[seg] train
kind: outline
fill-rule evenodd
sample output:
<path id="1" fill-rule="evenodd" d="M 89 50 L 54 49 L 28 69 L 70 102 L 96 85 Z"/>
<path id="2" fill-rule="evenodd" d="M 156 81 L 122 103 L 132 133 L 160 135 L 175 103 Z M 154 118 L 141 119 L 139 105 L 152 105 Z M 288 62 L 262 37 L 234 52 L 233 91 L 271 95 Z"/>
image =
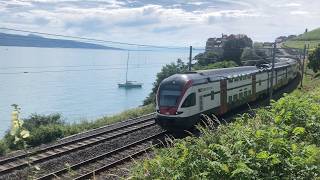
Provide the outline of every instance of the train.
<path id="1" fill-rule="evenodd" d="M 269 92 L 271 84 L 271 75 L 272 69 L 270 64 L 266 64 L 259 66 L 246 66 L 238 67 L 207 70 L 193 71 L 181 74 L 176 74 L 164 79 L 160 84 L 156 96 L 156 123 L 162 127 L 171 130 L 183 130 L 191 128 L 200 121 L 202 114 L 211 115 L 222 115 L 246 103 L 255 101 L 261 97 L 267 96 Z M 276 63 L 274 64 L 273 89 L 276 90 L 286 85 L 291 81 L 295 79 L 299 70 L 299 64 L 295 59 L 287 58 L 278 58 Z"/>

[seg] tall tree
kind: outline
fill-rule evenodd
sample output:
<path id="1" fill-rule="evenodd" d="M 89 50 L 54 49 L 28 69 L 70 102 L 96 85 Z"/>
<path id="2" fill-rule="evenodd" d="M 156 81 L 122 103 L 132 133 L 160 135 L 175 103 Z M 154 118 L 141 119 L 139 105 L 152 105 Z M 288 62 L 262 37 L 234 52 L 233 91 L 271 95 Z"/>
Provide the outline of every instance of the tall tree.
<path id="1" fill-rule="evenodd" d="M 253 43 L 251 39 L 245 35 L 242 36 L 238 35 L 231 35 L 227 38 L 229 39 L 223 44 L 223 51 L 224 49 L 223 55 L 223 59 L 226 60 L 230 60 L 234 61 L 239 65 L 241 65 L 241 60 L 240 58 L 244 48 L 247 47 L 252 47 L 252 43 Z"/>
<path id="2" fill-rule="evenodd" d="M 217 62 L 220 58 L 218 54 L 214 52 L 208 52 L 204 53 L 200 53 L 194 57 L 194 58 L 200 66 L 205 66 L 209 64 L 211 64 Z"/>

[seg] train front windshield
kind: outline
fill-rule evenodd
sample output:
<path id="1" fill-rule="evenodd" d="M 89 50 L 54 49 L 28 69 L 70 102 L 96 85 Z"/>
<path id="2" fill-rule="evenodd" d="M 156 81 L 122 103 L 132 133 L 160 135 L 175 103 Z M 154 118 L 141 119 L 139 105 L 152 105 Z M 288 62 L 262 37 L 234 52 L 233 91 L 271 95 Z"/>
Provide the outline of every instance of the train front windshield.
<path id="1" fill-rule="evenodd" d="M 173 107 L 177 105 L 179 97 L 180 97 L 180 91 L 174 90 L 164 90 L 160 91 L 159 105 L 163 107 Z"/>

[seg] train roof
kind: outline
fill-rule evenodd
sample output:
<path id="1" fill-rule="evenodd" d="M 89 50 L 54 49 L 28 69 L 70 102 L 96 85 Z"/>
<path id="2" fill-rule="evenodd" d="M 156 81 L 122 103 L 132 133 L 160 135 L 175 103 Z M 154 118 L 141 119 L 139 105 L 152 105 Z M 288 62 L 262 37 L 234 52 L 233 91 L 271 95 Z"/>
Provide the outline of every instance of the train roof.
<path id="1" fill-rule="evenodd" d="M 206 83 L 209 82 L 219 81 L 222 79 L 230 78 L 244 75 L 248 75 L 259 72 L 264 71 L 271 70 L 271 66 L 267 64 L 265 68 L 259 68 L 255 66 L 247 66 L 228 68 L 205 70 L 193 71 L 182 74 L 176 74 L 169 77 L 164 80 L 163 83 L 165 83 L 171 81 L 178 81 L 181 83 L 189 81 L 187 80 L 192 80 L 193 84 L 193 85 Z M 277 63 L 275 63 L 275 68 L 279 68 L 288 66 L 295 63 L 295 60 L 288 58 L 279 58 Z"/>

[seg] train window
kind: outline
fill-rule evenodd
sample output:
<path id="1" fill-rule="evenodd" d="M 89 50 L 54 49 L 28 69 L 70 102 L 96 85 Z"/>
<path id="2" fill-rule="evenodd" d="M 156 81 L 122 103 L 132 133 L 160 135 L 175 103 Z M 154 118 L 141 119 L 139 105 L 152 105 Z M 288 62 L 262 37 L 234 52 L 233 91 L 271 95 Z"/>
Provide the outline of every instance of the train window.
<path id="1" fill-rule="evenodd" d="M 233 100 L 236 101 L 237 101 L 238 97 L 236 93 L 234 96 L 233 94 Z"/>
<path id="2" fill-rule="evenodd" d="M 211 100 L 214 100 L 214 91 L 211 91 Z"/>
<path id="3" fill-rule="evenodd" d="M 248 92 L 246 90 L 244 93 L 245 98 L 247 95 L 248 97 Z"/>
<path id="4" fill-rule="evenodd" d="M 248 95 L 251 95 L 251 90 L 249 90 L 248 93 Z"/>
<path id="5" fill-rule="evenodd" d="M 161 90 L 160 93 L 159 105 L 161 106 L 165 106 L 172 107 L 176 106 L 181 93 L 180 91 L 172 90 Z"/>
<path id="6" fill-rule="evenodd" d="M 229 96 L 228 99 L 229 99 L 229 103 L 233 102 L 232 101 L 232 96 Z"/>
<path id="7" fill-rule="evenodd" d="M 195 93 L 190 94 L 187 98 L 186 98 L 181 107 L 183 108 L 186 107 L 190 107 L 195 105 L 196 103 L 196 98 Z"/>
<path id="8" fill-rule="evenodd" d="M 261 86 L 262 81 L 260 79 L 259 82 L 259 86 Z"/>
<path id="9" fill-rule="evenodd" d="M 231 83 L 233 82 L 233 79 L 229 79 L 228 82 Z"/>

